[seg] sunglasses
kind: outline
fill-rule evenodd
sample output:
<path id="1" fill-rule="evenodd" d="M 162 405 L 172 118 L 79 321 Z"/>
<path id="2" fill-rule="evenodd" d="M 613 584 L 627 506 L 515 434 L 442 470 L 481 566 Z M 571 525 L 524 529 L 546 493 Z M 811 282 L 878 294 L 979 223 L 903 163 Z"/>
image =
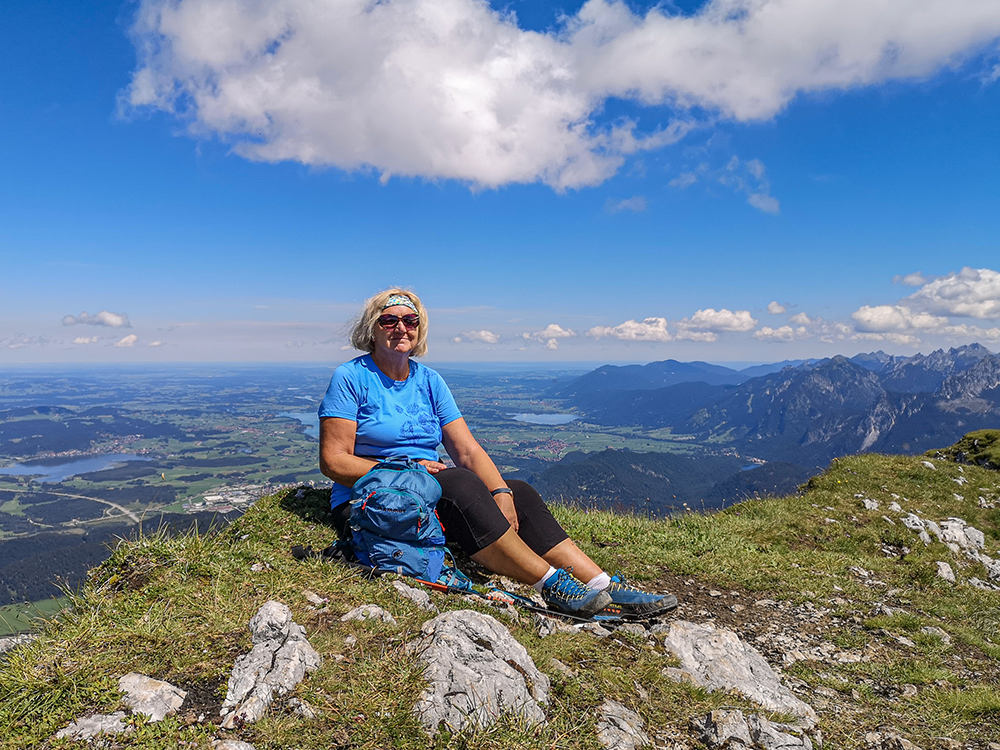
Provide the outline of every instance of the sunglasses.
<path id="1" fill-rule="evenodd" d="M 393 330 L 401 320 L 407 330 L 412 330 L 417 328 L 420 322 L 419 315 L 415 314 L 407 314 L 400 317 L 393 314 L 383 314 L 377 320 L 378 325 L 385 330 Z"/>

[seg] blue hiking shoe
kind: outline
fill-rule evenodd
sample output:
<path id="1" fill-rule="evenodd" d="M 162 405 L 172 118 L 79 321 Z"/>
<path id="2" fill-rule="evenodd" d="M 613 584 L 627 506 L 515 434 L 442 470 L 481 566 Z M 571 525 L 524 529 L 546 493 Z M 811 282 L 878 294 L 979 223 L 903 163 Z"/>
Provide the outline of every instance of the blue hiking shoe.
<path id="1" fill-rule="evenodd" d="M 582 617 L 590 617 L 607 607 L 612 601 L 611 595 L 604 591 L 591 589 L 574 578 L 565 569 L 559 569 L 543 583 L 541 594 L 548 607 L 567 614 Z"/>
<path id="2" fill-rule="evenodd" d="M 604 590 L 611 596 L 611 603 L 604 614 L 616 614 L 624 619 L 635 620 L 649 619 L 678 607 L 678 599 L 673 594 L 652 594 L 644 592 L 626 583 L 619 575 L 611 576 L 611 584 Z"/>

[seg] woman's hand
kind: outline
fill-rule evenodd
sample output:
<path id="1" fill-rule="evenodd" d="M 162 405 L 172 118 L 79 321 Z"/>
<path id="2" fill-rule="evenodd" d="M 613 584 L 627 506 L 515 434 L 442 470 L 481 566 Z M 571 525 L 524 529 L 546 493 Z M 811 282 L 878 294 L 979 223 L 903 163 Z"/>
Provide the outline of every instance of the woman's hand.
<path id="1" fill-rule="evenodd" d="M 421 460 L 416 462 L 425 467 L 430 474 L 435 474 L 449 467 L 445 464 L 437 461 L 427 460 Z"/>
<path id="2" fill-rule="evenodd" d="M 499 508 L 509 523 L 512 529 L 517 533 L 519 528 L 517 515 L 513 500 L 513 495 L 508 493 L 499 493 L 493 497 Z"/>

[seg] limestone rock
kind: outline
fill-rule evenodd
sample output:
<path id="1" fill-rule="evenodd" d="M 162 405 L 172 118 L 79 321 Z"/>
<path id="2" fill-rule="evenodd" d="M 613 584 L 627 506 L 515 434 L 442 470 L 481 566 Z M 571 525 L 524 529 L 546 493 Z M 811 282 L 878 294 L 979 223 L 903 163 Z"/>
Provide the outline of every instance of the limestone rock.
<path id="1" fill-rule="evenodd" d="M 172 715 L 179 710 L 187 694 L 186 692 L 168 683 L 138 673 L 132 672 L 121 677 L 118 682 L 119 688 L 126 693 L 125 703 L 135 712 L 147 715 L 150 723 L 162 721 L 166 716 Z"/>
<path id="2" fill-rule="evenodd" d="M 392 585 L 401 596 L 409 600 L 421 609 L 432 612 L 437 612 L 438 608 L 433 604 L 427 591 L 422 590 L 409 586 L 401 581 L 392 581 Z"/>
<path id="3" fill-rule="evenodd" d="M 712 748 L 725 746 L 732 749 L 752 747 L 749 727 L 741 710 L 714 710 L 702 718 L 695 718 L 691 720 L 691 726 L 698 734 L 701 741 Z"/>
<path id="4" fill-rule="evenodd" d="M 921 750 L 921 748 L 898 734 L 890 733 L 882 738 L 880 746 L 880 750 Z"/>
<path id="5" fill-rule="evenodd" d="M 644 723 L 639 715 L 616 701 L 608 699 L 599 707 L 599 716 L 597 724 L 597 736 L 600 743 L 611 750 L 631 750 L 651 744 L 650 739 L 643 729 Z"/>
<path id="6" fill-rule="evenodd" d="M 948 582 L 953 584 L 956 582 L 956 578 L 951 566 L 947 562 L 937 561 L 936 564 L 936 576 Z"/>
<path id="7" fill-rule="evenodd" d="M 874 500 L 865 498 L 863 502 L 865 509 L 874 511 L 879 510 L 879 503 Z"/>
<path id="8" fill-rule="evenodd" d="M 391 614 L 379 606 L 372 604 L 366 604 L 355 608 L 343 615 L 340 619 L 344 622 L 355 620 L 362 621 L 371 619 L 381 621 L 395 627 L 399 625 Z"/>
<path id="9" fill-rule="evenodd" d="M 34 641 L 37 636 L 29 634 L 22 634 L 8 637 L 0 638 L 0 655 L 7 653 L 17 647 Z"/>
<path id="10" fill-rule="evenodd" d="M 242 741 L 231 739 L 218 739 L 213 741 L 211 746 L 212 750 L 255 750 L 254 746 L 248 743 Z"/>
<path id="11" fill-rule="evenodd" d="M 710 625 L 701 625 L 685 621 L 675 621 L 672 625 L 663 645 L 681 661 L 681 669 L 690 673 L 699 685 L 711 689 L 735 690 L 769 710 L 793 714 L 807 727 L 813 727 L 817 720 L 816 713 L 810 706 L 794 696 L 788 688 L 781 684 L 773 670 L 754 648 L 744 643 L 731 631 L 717 629 Z"/>
<path id="12" fill-rule="evenodd" d="M 116 712 L 109 715 L 99 714 L 79 719 L 56 733 L 55 738 L 60 739 L 87 740 L 102 734 L 118 734 L 126 731 L 130 728 L 125 723 L 126 714 L 122 712 Z"/>
<path id="13" fill-rule="evenodd" d="M 424 623 L 420 637 L 407 646 L 425 665 L 424 677 L 429 684 L 413 710 L 431 736 L 442 722 L 453 732 L 468 727 L 487 727 L 502 713 L 514 712 L 532 724 L 544 722 L 545 714 L 540 704 L 548 703 L 549 679 L 538 670 L 526 651 L 500 622 L 488 615 L 470 610 L 462 610 L 444 613 Z"/>
<path id="14" fill-rule="evenodd" d="M 226 697 L 222 705 L 223 728 L 231 728 L 239 722 L 248 723 L 258 720 L 276 697 L 288 693 L 304 678 L 305 674 L 318 669 L 322 661 L 319 655 L 307 641 L 303 627 L 292 620 L 292 614 L 286 605 L 275 601 L 266 602 L 250 622 L 254 646 L 251 651 L 237 659 L 230 677 Z"/>
<path id="15" fill-rule="evenodd" d="M 758 750 L 812 750 L 812 741 L 801 729 L 784 724 L 772 722 L 756 714 L 745 717 L 741 710 L 714 710 L 704 717 L 692 719 L 691 725 L 698 733 L 701 740 L 711 748 L 724 747 L 733 750 L 754 748 Z"/>
<path id="16" fill-rule="evenodd" d="M 797 749 L 812 750 L 812 742 L 806 734 L 787 725 L 769 721 L 753 713 L 748 720 L 750 734 L 756 748 L 763 750 L 792 750 Z"/>

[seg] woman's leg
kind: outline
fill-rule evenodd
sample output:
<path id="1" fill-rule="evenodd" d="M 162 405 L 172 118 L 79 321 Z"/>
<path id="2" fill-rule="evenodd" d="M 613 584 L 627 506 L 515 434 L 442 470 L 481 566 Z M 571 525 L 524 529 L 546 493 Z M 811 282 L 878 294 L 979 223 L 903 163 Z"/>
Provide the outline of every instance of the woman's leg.
<path id="1" fill-rule="evenodd" d="M 514 493 L 514 501 L 519 523 L 519 534 L 528 546 L 553 567 L 569 570 L 578 579 L 587 583 L 603 571 L 568 536 L 551 512 L 538 492 L 529 483 L 519 480 L 505 480 Z"/>
<path id="2" fill-rule="evenodd" d="M 455 544 L 478 563 L 492 571 L 533 586 L 543 578 L 549 569 L 548 563 L 532 550 L 510 526 L 482 481 L 472 471 L 452 467 L 434 475 L 442 488 L 442 498 L 438 505 L 438 512 L 449 543 Z"/>

